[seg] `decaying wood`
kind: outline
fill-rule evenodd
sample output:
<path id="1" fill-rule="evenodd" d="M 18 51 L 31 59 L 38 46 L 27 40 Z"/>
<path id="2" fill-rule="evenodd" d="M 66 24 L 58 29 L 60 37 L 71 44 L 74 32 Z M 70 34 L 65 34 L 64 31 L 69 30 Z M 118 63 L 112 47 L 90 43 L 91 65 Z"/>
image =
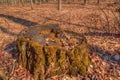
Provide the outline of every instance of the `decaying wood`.
<path id="1" fill-rule="evenodd" d="M 56 24 L 44 24 L 46 25 L 41 25 L 34 27 L 30 28 L 26 30 L 21 33 L 17 40 L 17 46 L 19 51 L 18 60 L 19 65 L 23 67 L 24 68 L 28 69 L 33 76 L 35 80 L 44 80 L 47 78 L 57 75 L 66 74 L 74 76 L 76 76 L 79 74 L 84 75 L 87 71 L 87 69 L 90 63 L 89 56 L 88 58 L 89 53 L 88 49 L 87 42 L 84 36 L 77 34 L 73 32 L 68 31 L 64 31 Z"/>

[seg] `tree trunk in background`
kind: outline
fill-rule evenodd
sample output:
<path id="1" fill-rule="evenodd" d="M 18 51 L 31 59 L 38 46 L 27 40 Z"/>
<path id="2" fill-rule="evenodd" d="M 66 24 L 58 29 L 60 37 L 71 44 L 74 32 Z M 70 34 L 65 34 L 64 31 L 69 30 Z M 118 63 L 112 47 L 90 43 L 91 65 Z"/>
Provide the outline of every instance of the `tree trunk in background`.
<path id="1" fill-rule="evenodd" d="M 43 3 L 41 2 L 43 1 L 39 0 L 39 4 Z"/>
<path id="2" fill-rule="evenodd" d="M 33 8 L 33 0 L 30 0 L 31 8 L 32 10 Z"/>
<path id="3" fill-rule="evenodd" d="M 118 0 L 118 3 L 120 3 L 120 0 Z"/>
<path id="4" fill-rule="evenodd" d="M 100 0 L 97 0 L 97 5 L 101 4 L 100 3 Z"/>
<path id="5" fill-rule="evenodd" d="M 84 0 L 84 5 L 86 5 L 87 0 Z"/>
<path id="6" fill-rule="evenodd" d="M 61 10 L 61 0 L 58 0 L 58 10 Z"/>
<path id="7" fill-rule="evenodd" d="M 32 3 L 40 3 L 41 5 L 41 1 L 43 3 L 56 2 L 58 1 L 59 2 L 63 1 L 63 3 L 69 3 L 67 4 L 71 3 L 75 3 L 76 2 L 84 4 L 84 5 L 87 4 L 92 1 L 93 4 L 93 1 L 92 0 L 0 0 L 0 4 L 11 5 L 19 4 L 20 6 L 22 4 L 23 7 L 26 3 L 30 3 L 32 1 Z M 110 1 L 106 0 L 93 0 L 97 3 L 94 3 L 97 5 L 101 3 L 102 2 L 109 2 L 112 3 L 110 2 L 120 3 L 120 0 L 110 0 L 112 1 L 108 0 Z M 59 9 L 61 6 L 60 4 Z"/>

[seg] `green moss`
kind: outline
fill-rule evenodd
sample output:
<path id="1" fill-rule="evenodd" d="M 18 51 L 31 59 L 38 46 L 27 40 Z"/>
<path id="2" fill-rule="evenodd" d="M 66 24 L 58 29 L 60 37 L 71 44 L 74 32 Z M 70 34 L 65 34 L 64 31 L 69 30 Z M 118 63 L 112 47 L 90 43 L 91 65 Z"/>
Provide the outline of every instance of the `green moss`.
<path id="1" fill-rule="evenodd" d="M 30 72 L 34 74 L 36 80 L 38 76 L 39 76 L 41 80 L 45 79 L 44 78 L 45 68 L 44 69 L 45 63 L 45 56 L 43 52 L 43 46 L 39 45 L 38 43 L 33 41 L 29 41 L 30 45 L 30 51 L 32 55 L 28 58 L 28 63 L 32 63 L 31 64 L 30 66 L 33 66 L 29 69 L 32 71 Z M 28 65 L 29 65 L 30 64 L 28 64 Z M 39 67 L 38 68 L 38 66 L 39 66 Z M 35 73 L 33 73 L 33 72 L 34 72 Z M 37 74 L 36 75 L 36 73 L 37 73 Z"/>
<path id="2" fill-rule="evenodd" d="M 24 69 L 26 65 L 26 62 L 23 61 L 26 61 L 26 43 L 25 38 L 21 37 L 18 37 L 17 41 L 17 45 L 19 49 L 19 52 L 23 54 L 19 54 L 19 63 Z"/>

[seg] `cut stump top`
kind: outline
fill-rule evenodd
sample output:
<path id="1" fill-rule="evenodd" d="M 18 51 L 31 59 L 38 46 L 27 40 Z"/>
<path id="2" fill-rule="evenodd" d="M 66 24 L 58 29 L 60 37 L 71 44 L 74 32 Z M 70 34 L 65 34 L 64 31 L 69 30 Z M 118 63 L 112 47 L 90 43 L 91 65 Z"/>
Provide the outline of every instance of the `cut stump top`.
<path id="1" fill-rule="evenodd" d="M 27 29 L 20 34 L 21 36 L 25 36 L 24 37 L 39 43 L 40 45 L 47 46 L 59 46 L 67 48 L 65 49 L 70 49 L 75 48 L 73 47 L 80 45 L 83 41 L 87 41 L 86 40 L 85 37 L 80 34 L 70 31 L 64 30 L 62 30 L 58 24 L 48 24 L 44 25 L 41 25 L 29 28 L 30 29 Z M 83 40 L 84 38 L 85 40 Z"/>

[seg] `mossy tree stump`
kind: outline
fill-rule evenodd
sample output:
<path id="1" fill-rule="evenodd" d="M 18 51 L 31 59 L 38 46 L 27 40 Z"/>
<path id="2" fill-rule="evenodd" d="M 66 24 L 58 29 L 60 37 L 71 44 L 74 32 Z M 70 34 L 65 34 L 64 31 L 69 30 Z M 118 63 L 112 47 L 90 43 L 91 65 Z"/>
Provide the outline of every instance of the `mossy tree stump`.
<path id="1" fill-rule="evenodd" d="M 74 33 L 74 32 L 60 30 L 62 29 L 56 24 L 44 24 L 46 25 L 41 25 L 34 27 L 28 29 L 24 31 L 22 31 L 18 37 L 17 42 L 17 47 L 19 51 L 18 60 L 19 65 L 28 70 L 29 70 L 35 80 L 44 80 L 47 78 L 57 75 L 66 74 L 76 76 L 79 74 L 80 74 L 84 75 L 86 72 L 89 65 L 90 61 L 88 57 L 88 49 L 87 42 L 85 38 L 79 34 Z"/>

